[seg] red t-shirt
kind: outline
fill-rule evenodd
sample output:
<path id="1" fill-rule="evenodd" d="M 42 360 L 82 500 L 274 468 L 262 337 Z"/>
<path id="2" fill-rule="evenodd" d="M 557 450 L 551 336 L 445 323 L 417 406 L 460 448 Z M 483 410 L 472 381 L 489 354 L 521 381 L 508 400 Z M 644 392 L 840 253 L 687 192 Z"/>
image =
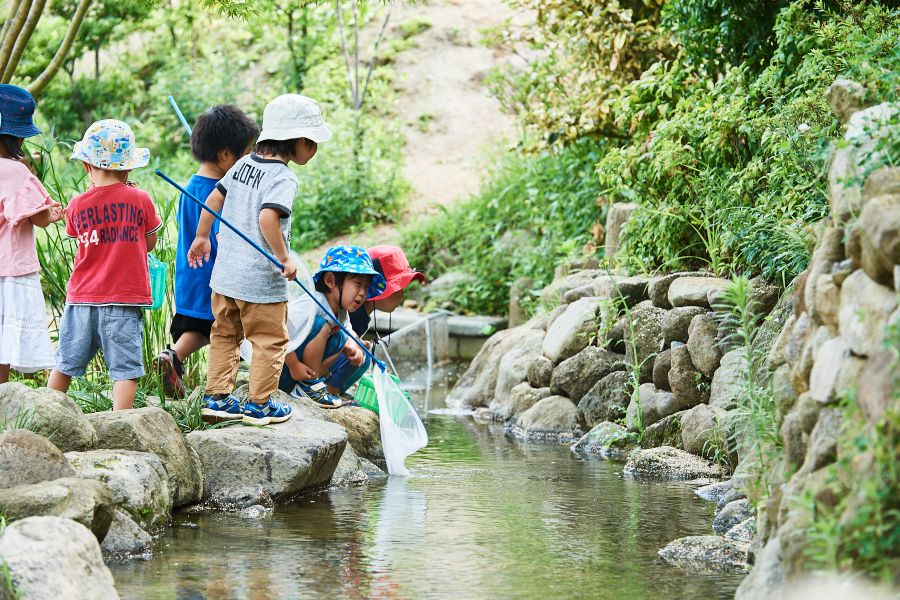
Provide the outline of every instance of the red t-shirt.
<path id="1" fill-rule="evenodd" d="M 91 189 L 72 199 L 66 209 L 66 233 L 78 243 L 73 271 L 68 284 L 67 302 L 73 304 L 106 305 L 150 305 L 152 301 L 148 269 L 146 236 L 161 228 L 161 222 L 148 192 L 121 183 Z"/>

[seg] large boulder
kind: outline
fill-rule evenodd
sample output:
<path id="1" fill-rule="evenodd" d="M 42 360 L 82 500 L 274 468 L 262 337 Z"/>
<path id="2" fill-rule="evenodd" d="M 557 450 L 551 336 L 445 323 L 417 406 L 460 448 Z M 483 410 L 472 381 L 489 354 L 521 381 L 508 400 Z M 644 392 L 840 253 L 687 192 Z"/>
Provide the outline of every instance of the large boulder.
<path id="1" fill-rule="evenodd" d="M 597 316 L 598 308 L 603 299 L 594 297 L 588 297 L 576 301 L 568 305 L 565 310 L 549 327 L 542 344 L 542 353 L 556 364 L 573 356 L 588 346 L 591 340 L 595 337 L 598 330 Z"/>
<path id="2" fill-rule="evenodd" d="M 648 288 L 648 294 L 654 305 L 664 309 L 672 308 L 668 298 L 668 292 L 671 285 L 675 280 L 684 277 L 703 277 L 708 274 L 700 272 L 679 272 L 677 273 L 653 277 L 650 281 Z"/>
<path id="3" fill-rule="evenodd" d="M 314 414 L 307 414 L 307 418 L 311 418 L 329 421 L 344 428 L 348 437 L 348 443 L 360 457 L 377 462 L 385 460 L 381 444 L 379 415 L 370 410 L 360 407 L 347 407 L 340 410 L 322 409 L 309 400 L 302 400 L 306 407 L 313 410 Z"/>
<path id="4" fill-rule="evenodd" d="M 714 318 L 706 313 L 693 318 L 689 327 L 689 337 L 687 345 L 692 364 L 708 378 L 712 377 L 719 365 L 723 354 L 718 342 L 718 324 Z"/>
<path id="5" fill-rule="evenodd" d="M 706 478 L 715 479 L 721 478 L 723 474 L 722 467 L 709 461 L 673 447 L 664 446 L 657 448 L 643 449 L 632 453 L 629 457 L 624 470 L 625 474 L 631 476 L 670 480 L 689 480 Z"/>
<path id="6" fill-rule="evenodd" d="M 488 406 L 493 396 L 496 387 L 501 358 L 518 344 L 521 333 L 530 328 L 527 324 L 522 326 L 497 332 L 487 340 L 448 395 L 446 402 L 449 407 L 458 409 L 484 407 Z"/>
<path id="7" fill-rule="evenodd" d="M 785 456 L 790 467 L 797 468 L 804 462 L 810 433 L 818 420 L 821 404 L 815 401 L 808 392 L 800 395 L 794 406 L 785 418 L 781 426 L 780 433 L 784 446 Z"/>
<path id="8" fill-rule="evenodd" d="M 854 369 L 861 370 L 863 360 L 852 356 L 849 348 L 842 337 L 837 337 L 827 341 L 816 350 L 814 361 L 810 374 L 809 391 L 812 398 L 820 403 L 827 404 L 838 400 L 840 394 L 846 391 L 848 386 L 842 380 L 848 369 Z"/>
<path id="9" fill-rule="evenodd" d="M 893 266 L 900 263 L 900 192 L 895 194 L 878 196 L 866 202 L 855 228 L 859 233 L 859 261 L 863 270 L 874 281 L 889 288 L 894 286 Z M 895 167 L 891 170 L 900 181 L 900 168 Z"/>
<path id="10" fill-rule="evenodd" d="M 882 351 L 868 358 L 859 380 L 857 398 L 860 408 L 871 424 L 880 420 L 888 409 L 894 397 L 894 392 L 900 384 L 900 365 L 891 352 L 887 350 Z"/>
<path id="11" fill-rule="evenodd" d="M 32 389 L 19 382 L 0 384 L 0 419 L 10 423 L 18 420 L 27 422 L 27 428 L 49 439 L 63 452 L 89 450 L 97 447 L 97 436 L 91 424 L 85 417 L 78 405 L 63 393 L 45 388 Z"/>
<path id="12" fill-rule="evenodd" d="M 641 277 L 632 277 L 609 275 L 601 275 L 592 282 L 592 296 L 616 299 L 626 306 L 633 306 L 647 299 L 648 279 Z"/>
<path id="13" fill-rule="evenodd" d="M 875 282 L 861 269 L 848 276 L 841 288 L 841 306 L 839 316 L 839 324 L 841 335 L 851 350 L 857 355 L 868 356 L 876 354 L 882 347 L 885 331 L 885 324 L 897 306 L 897 292 Z"/>
<path id="14" fill-rule="evenodd" d="M 290 499 L 307 490 L 319 488 L 329 483 L 343 453 L 347 440 L 347 432 L 338 425 L 319 420 L 310 420 L 298 414 L 286 422 L 265 428 L 231 427 L 190 432 L 186 440 L 199 456 L 204 475 L 203 504 L 213 508 L 234 509 L 259 504 L 263 506 Z M 303 410 L 296 404 L 298 413 Z"/>
<path id="15" fill-rule="evenodd" d="M 100 547 L 94 535 L 82 525 L 68 519 L 49 516 L 27 518 L 13 523 L 0 532 L 0 563 L 5 565 L 18 597 L 29 600 L 112 600 L 119 599 L 111 572 L 103 561 Z"/>
<path id="16" fill-rule="evenodd" d="M 577 453 L 594 454 L 606 458 L 619 460 L 624 459 L 628 451 L 637 445 L 637 435 L 627 432 L 624 427 L 604 420 L 596 425 L 572 446 L 572 450 Z"/>
<path id="17" fill-rule="evenodd" d="M 503 355 L 500 359 L 497 381 L 494 391 L 492 402 L 496 400 L 503 402 L 507 400 L 513 387 L 527 380 L 529 366 L 534 359 L 540 356 L 543 338 L 543 331 L 529 329 L 523 332 L 516 345 Z"/>
<path id="18" fill-rule="evenodd" d="M 708 402 L 709 396 L 709 385 L 701 373 L 693 364 L 687 345 L 678 345 L 671 348 L 671 366 L 668 374 L 669 386 L 677 404 L 677 410 L 685 410 L 699 404 Z"/>
<path id="19" fill-rule="evenodd" d="M 600 380 L 582 397 L 577 406 L 577 420 L 586 429 L 590 429 L 600 422 L 617 420 L 625 416 L 630 399 L 630 395 L 628 387 L 630 376 L 626 371 L 617 371 L 607 375 Z"/>
<path id="20" fill-rule="evenodd" d="M 346 444 L 344 450 L 334 471 L 330 483 L 330 487 L 342 487 L 361 484 L 368 481 L 369 477 L 361 460 L 350 444 Z"/>
<path id="21" fill-rule="evenodd" d="M 611 373 L 625 369 L 625 363 L 622 356 L 595 346 L 589 346 L 574 356 L 562 362 L 554 369 L 551 380 L 550 387 L 553 394 L 564 395 L 577 403 L 599 381 Z"/>
<path id="22" fill-rule="evenodd" d="M 724 534 L 737 525 L 752 517 L 755 513 L 748 499 L 744 498 L 735 500 L 727 503 L 718 510 L 713 521 L 713 530 L 720 534 Z"/>
<path id="23" fill-rule="evenodd" d="M 657 355 L 654 360 L 653 369 L 653 383 L 658 389 L 671 392 L 668 378 L 671 367 L 671 350 L 665 350 Z"/>
<path id="24" fill-rule="evenodd" d="M 682 448 L 681 419 L 684 412 L 679 412 L 663 418 L 645 428 L 641 437 L 641 448 L 653 448 L 667 446 L 678 448 Z"/>
<path id="25" fill-rule="evenodd" d="M 195 452 L 191 449 L 171 415 L 159 408 L 147 407 L 146 408 L 89 414 L 88 418 L 96 430 L 100 447 L 106 449 L 117 449 L 153 453 L 159 457 L 168 474 L 169 480 L 168 484 L 173 506 L 177 507 L 198 502 L 204 489 L 203 474 L 200 461 Z"/>
<path id="26" fill-rule="evenodd" d="M 553 395 L 549 387 L 539 388 L 534 388 L 527 382 L 523 382 L 514 387 L 504 400 L 495 399 L 491 404 L 489 409 L 493 417 L 500 421 L 506 421 L 522 413 L 530 408 L 540 400 Z"/>
<path id="27" fill-rule="evenodd" d="M 116 506 L 126 511 L 144 530 L 153 531 L 165 525 L 172 510 L 172 501 L 168 485 L 168 474 L 160 458 L 152 453 L 121 450 L 96 450 L 85 452 L 67 452 L 66 457 L 80 478 L 96 480 L 106 484 L 112 493 Z"/>
<path id="28" fill-rule="evenodd" d="M 105 558 L 120 561 L 137 557 L 148 558 L 151 554 L 151 546 L 154 538 L 146 531 L 140 527 L 128 513 L 120 509 L 116 509 L 108 532 L 101 545 L 101 549 Z"/>
<path id="29" fill-rule="evenodd" d="M 36 483 L 75 475 L 61 451 L 46 438 L 27 430 L 15 430 L 0 433 L 0 489 L 19 485 Z"/>
<path id="30" fill-rule="evenodd" d="M 663 317 L 662 322 L 664 344 L 668 346 L 675 342 L 687 343 L 689 338 L 689 328 L 694 317 L 708 313 L 706 308 L 695 306 L 683 306 L 667 311 Z"/>
<path id="31" fill-rule="evenodd" d="M 713 277 L 680 277 L 671 282 L 668 291 L 668 300 L 672 307 L 689 306 L 697 306 L 710 309 L 708 297 L 710 290 L 718 290 L 727 288 L 730 284 L 729 280 Z"/>
<path id="32" fill-rule="evenodd" d="M 709 405 L 727 410 L 735 407 L 743 396 L 748 367 L 745 349 L 738 349 L 727 352 L 722 356 L 719 367 L 715 372 L 712 378 Z"/>
<path id="33" fill-rule="evenodd" d="M 570 399 L 562 396 L 550 396 L 539 401 L 529 409 L 517 417 L 510 429 L 515 437 L 529 441 L 571 442 L 576 425 L 576 406 Z"/>
<path id="34" fill-rule="evenodd" d="M 662 321 L 665 314 L 664 310 L 654 306 L 651 302 L 647 301 L 635 306 L 631 311 L 633 338 L 630 331 L 626 331 L 626 361 L 630 366 L 639 365 L 639 379 L 641 383 L 652 382 L 654 357 L 662 348 L 663 334 Z"/>
<path id="35" fill-rule="evenodd" d="M 0 493 L 0 514 L 4 514 L 7 519 L 13 520 L 36 516 L 53 516 L 71 519 L 89 528 L 100 542 L 105 537 L 112 521 L 115 502 L 112 494 L 108 487 L 101 482 L 74 478 L 61 478 L 55 480 L 3 489 Z"/>
<path id="36" fill-rule="evenodd" d="M 690 536 L 675 540 L 659 551 L 659 556 L 669 564 L 683 569 L 701 571 L 713 571 L 746 572 L 749 558 L 749 545 L 717 536 Z"/>
<path id="37" fill-rule="evenodd" d="M 824 408 L 820 413 L 817 421 L 810 434 L 805 460 L 798 473 L 803 474 L 812 473 L 834 462 L 837 457 L 837 447 L 843 421 L 844 411 L 839 408 Z"/>
<path id="38" fill-rule="evenodd" d="M 677 400 L 672 393 L 658 390 L 652 383 L 640 385 L 637 395 L 633 395 L 626 411 L 626 426 L 629 431 L 636 431 L 650 426 L 664 418 L 679 411 Z"/>
<path id="39" fill-rule="evenodd" d="M 683 449 L 694 454 L 705 456 L 711 458 L 718 451 L 724 455 L 727 451 L 727 441 L 728 437 L 725 419 L 725 411 L 720 408 L 702 404 L 694 407 L 682 413 L 681 420 L 681 436 Z"/>
<path id="40" fill-rule="evenodd" d="M 774 535 L 757 555 L 754 566 L 750 573 L 741 583 L 735 595 L 735 600 L 776 600 L 782 596 L 785 579 L 785 575 L 782 565 L 782 552 L 779 538 Z"/>
<path id="41" fill-rule="evenodd" d="M 549 387 L 551 380 L 554 367 L 554 363 L 549 359 L 542 355 L 533 358 L 528 368 L 528 381 L 532 387 L 537 388 Z"/>

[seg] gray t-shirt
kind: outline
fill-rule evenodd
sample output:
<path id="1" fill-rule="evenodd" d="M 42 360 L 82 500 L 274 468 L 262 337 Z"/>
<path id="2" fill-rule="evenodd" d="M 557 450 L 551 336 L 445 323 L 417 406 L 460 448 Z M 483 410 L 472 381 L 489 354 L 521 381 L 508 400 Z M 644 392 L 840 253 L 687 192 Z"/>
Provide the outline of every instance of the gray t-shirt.
<path id="1" fill-rule="evenodd" d="M 299 183 L 295 174 L 280 160 L 262 158 L 253 152 L 238 161 L 215 187 L 226 197 L 221 216 L 271 254 L 272 250 L 263 237 L 259 224 L 260 211 L 267 208 L 275 209 L 280 215 L 281 230 L 286 246 L 290 248 L 291 210 Z M 223 226 L 219 230 L 217 255 L 213 269 L 210 286 L 216 293 L 235 299 L 261 304 L 287 301 L 287 282 L 274 265 L 227 227 Z"/>

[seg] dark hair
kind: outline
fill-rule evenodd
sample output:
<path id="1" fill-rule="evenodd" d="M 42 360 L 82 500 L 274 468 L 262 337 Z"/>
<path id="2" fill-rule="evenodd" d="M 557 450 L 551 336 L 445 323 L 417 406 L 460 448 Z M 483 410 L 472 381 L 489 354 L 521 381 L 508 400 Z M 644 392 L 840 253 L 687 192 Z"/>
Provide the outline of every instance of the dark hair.
<path id="1" fill-rule="evenodd" d="M 22 153 L 22 148 L 24 140 L 21 138 L 6 134 L 0 134 L 0 144 L 6 156 L 15 160 L 20 160 L 25 157 Z"/>
<path id="2" fill-rule="evenodd" d="M 246 148 L 260 133 L 260 129 L 256 122 L 240 109 L 231 105 L 219 105 L 211 108 L 198 117 L 191 135 L 191 149 L 194 156 L 199 162 L 216 162 L 221 151 L 230 150 L 236 158 L 240 158 Z"/>
<path id="3" fill-rule="evenodd" d="M 260 154 L 280 156 L 289 156 L 293 155 L 295 146 L 297 139 L 304 139 L 307 144 L 315 144 L 312 141 L 305 138 L 296 138 L 287 140 L 266 140 L 257 142 L 255 146 L 255 151 Z"/>
<path id="4" fill-rule="evenodd" d="M 324 272 L 320 278 L 315 282 L 315 290 L 323 294 L 327 293 L 329 289 L 325 283 L 325 274 Z M 335 279 L 335 283 L 338 288 L 342 285 L 347 273 L 341 272 L 333 272 Z"/>

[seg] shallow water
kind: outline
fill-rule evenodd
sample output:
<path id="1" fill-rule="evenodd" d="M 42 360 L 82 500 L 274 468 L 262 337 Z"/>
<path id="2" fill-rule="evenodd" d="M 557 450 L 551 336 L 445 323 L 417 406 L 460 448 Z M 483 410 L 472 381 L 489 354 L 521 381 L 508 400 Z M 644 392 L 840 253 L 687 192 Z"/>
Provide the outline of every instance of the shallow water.
<path id="1" fill-rule="evenodd" d="M 696 498 L 687 486 L 631 481 L 623 477 L 621 465 L 573 455 L 566 446 L 523 445 L 506 438 L 499 426 L 475 422 L 471 417 L 429 413 L 426 418 L 431 444 L 406 463 L 414 474 L 306 498 L 258 519 L 228 514 L 175 516 L 172 528 L 155 547 L 153 559 L 112 566 L 122 598 L 194 598 L 270 600 L 296 598 L 594 598 L 603 600 L 732 598 L 740 576 L 690 573 L 666 566 L 657 556 L 657 550 L 679 536 L 711 533 L 712 505 Z M 442 407 L 443 389 L 430 393 L 430 407 Z"/>

